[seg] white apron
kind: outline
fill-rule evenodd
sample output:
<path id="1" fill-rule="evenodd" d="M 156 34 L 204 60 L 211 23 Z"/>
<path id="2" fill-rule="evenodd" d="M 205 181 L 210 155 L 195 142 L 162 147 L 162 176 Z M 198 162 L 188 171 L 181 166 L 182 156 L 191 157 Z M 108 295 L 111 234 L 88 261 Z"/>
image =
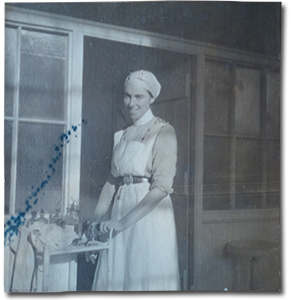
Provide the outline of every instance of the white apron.
<path id="1" fill-rule="evenodd" d="M 176 234 L 174 215 L 171 199 L 167 196 L 146 216 L 130 227 L 113 238 L 112 249 L 113 253 L 112 270 L 112 280 L 111 284 L 113 291 L 166 291 L 179 289 L 179 275 Z M 122 132 L 118 132 L 115 136 L 114 147 L 112 162 L 112 173 L 115 177 L 130 174 L 137 176 L 144 176 L 147 161 L 158 132 L 145 143 L 134 141 L 125 142 L 122 138 Z M 143 183 L 124 185 L 119 188 L 115 197 L 111 215 L 111 218 L 119 220 L 137 205 L 145 196 L 149 191 L 150 185 L 147 181 Z M 103 251 L 100 255 L 95 274 L 92 290 L 99 291 L 107 291 L 107 253 Z"/>

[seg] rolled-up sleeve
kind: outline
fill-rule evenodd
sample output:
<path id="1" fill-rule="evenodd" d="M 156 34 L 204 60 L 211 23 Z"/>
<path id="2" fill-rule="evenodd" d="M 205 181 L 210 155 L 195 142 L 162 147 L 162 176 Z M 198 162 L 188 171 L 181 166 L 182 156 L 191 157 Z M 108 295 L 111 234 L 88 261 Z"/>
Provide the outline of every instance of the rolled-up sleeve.
<path id="1" fill-rule="evenodd" d="M 151 189 L 157 188 L 167 194 L 171 194 L 173 191 L 172 187 L 175 174 L 176 174 L 177 152 L 177 141 L 175 131 L 171 125 L 168 124 L 161 128 L 156 139 L 153 149 L 152 174 L 152 182 Z"/>

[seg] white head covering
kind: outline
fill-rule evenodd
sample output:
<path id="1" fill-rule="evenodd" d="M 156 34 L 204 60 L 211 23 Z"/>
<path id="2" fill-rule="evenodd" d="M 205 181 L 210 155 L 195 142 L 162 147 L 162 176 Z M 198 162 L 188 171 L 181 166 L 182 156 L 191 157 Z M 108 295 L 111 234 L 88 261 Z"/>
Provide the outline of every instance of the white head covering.
<path id="1" fill-rule="evenodd" d="M 142 70 L 137 70 L 139 71 L 131 72 L 125 81 L 124 87 L 125 87 L 129 84 L 133 84 L 141 86 L 151 93 L 155 100 L 157 98 L 160 93 L 161 89 L 161 86 L 154 74 L 148 71 Z"/>

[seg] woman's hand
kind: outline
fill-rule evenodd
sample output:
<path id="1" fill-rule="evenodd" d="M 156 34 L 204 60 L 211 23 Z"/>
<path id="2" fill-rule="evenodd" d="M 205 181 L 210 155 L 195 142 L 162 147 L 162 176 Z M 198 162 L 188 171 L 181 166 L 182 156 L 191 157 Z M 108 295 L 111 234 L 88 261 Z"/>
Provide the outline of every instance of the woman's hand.
<path id="1" fill-rule="evenodd" d="M 111 220 L 106 220 L 108 221 L 101 222 L 100 225 L 100 230 L 102 233 L 106 233 L 111 230 L 112 227 Z"/>
<path id="2" fill-rule="evenodd" d="M 107 220 L 108 221 L 101 222 L 100 225 L 100 230 L 102 233 L 106 233 L 112 229 L 113 228 L 116 233 L 123 231 L 126 229 L 121 221 L 117 221 Z"/>

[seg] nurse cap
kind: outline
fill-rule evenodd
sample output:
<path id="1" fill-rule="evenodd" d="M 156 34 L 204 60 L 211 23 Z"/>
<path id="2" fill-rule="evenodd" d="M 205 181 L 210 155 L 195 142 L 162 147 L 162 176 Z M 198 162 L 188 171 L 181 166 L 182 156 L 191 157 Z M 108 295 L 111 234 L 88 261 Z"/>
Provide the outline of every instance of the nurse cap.
<path id="1" fill-rule="evenodd" d="M 142 70 L 137 70 L 139 71 L 132 72 L 129 74 L 125 81 L 124 87 L 125 87 L 130 84 L 142 86 L 144 88 L 149 92 L 150 92 L 154 99 L 156 99 L 159 95 L 161 90 L 161 86 L 154 74 L 148 71 Z"/>

